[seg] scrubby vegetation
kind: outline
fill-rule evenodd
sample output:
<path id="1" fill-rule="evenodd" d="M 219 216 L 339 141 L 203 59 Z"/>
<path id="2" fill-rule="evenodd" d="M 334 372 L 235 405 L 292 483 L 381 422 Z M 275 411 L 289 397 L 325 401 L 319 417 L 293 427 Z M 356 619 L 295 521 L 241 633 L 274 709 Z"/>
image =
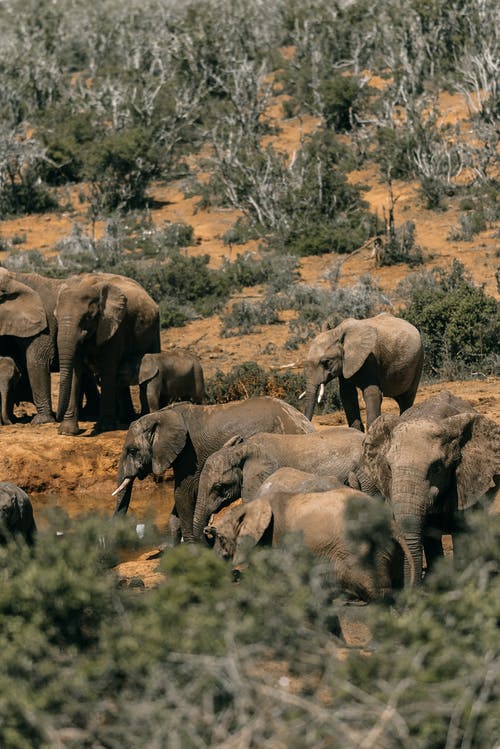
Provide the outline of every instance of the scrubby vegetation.
<path id="1" fill-rule="evenodd" d="M 460 559 L 444 559 L 422 589 L 401 596 L 393 607 L 372 604 L 362 611 L 374 634 L 367 650 L 343 649 L 340 626 L 345 609 L 326 564 L 302 552 L 296 538 L 280 549 L 254 549 L 249 567 L 240 583 L 232 583 L 229 568 L 208 549 L 186 544 L 168 552 L 161 565 L 167 578 L 157 588 L 141 592 L 135 587 L 122 587 L 109 566 L 116 562 L 118 550 L 139 544 L 132 521 L 121 523 L 98 519 L 74 522 L 55 516 L 32 550 L 18 542 L 0 550 L 3 577 L 0 600 L 2 662 L 0 712 L 0 744 L 7 749 L 65 746 L 72 748 L 125 745 L 131 749 L 154 745 L 192 747 L 221 744 L 233 736 L 255 746 L 274 741 L 287 746 L 317 747 L 325 742 L 350 747 L 492 746 L 500 728 L 497 706 L 499 695 L 499 525 L 479 515 Z M 65 535 L 54 536 L 63 526 Z"/>

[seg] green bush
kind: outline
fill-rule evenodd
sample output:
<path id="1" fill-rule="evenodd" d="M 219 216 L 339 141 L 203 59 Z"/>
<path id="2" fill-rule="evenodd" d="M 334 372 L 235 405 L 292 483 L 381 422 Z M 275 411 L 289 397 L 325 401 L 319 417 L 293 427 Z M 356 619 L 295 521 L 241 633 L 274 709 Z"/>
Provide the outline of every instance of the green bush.
<path id="1" fill-rule="evenodd" d="M 475 285 L 465 272 L 462 264 L 455 260 L 449 273 L 439 269 L 412 276 L 399 287 L 407 306 L 400 313 L 419 329 L 423 338 L 425 355 L 424 366 L 427 375 L 439 374 L 445 370 L 449 376 L 454 371 L 473 371 L 490 372 L 498 368 L 498 341 L 500 337 L 500 305 L 495 299 L 485 294 L 484 289 Z"/>
<path id="2" fill-rule="evenodd" d="M 279 314 L 276 308 L 276 303 L 273 297 L 269 297 L 257 303 L 251 303 L 245 300 L 233 304 L 230 311 L 221 317 L 221 333 L 222 337 L 227 337 L 245 335 L 254 332 L 257 325 L 269 325 L 276 324 L 280 322 Z"/>

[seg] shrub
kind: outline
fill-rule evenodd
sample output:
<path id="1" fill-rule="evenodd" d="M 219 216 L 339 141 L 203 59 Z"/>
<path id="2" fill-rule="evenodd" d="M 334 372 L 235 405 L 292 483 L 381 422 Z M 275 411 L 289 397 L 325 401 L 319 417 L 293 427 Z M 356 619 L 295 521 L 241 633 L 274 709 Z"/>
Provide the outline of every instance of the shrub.
<path id="1" fill-rule="evenodd" d="M 218 372 L 207 382 L 207 391 L 210 395 L 210 401 L 216 403 L 223 403 L 250 397 L 266 395 L 279 398 L 286 401 L 299 410 L 301 410 L 301 402 L 298 397 L 305 389 L 306 382 L 303 374 L 264 369 L 254 362 L 246 362 L 235 367 L 228 373 Z M 316 413 L 329 413 L 341 408 L 338 390 L 334 387 L 325 389 L 325 395 Z"/>
<path id="2" fill-rule="evenodd" d="M 381 266 L 389 266 L 400 263 L 407 263 L 410 267 L 414 267 L 423 263 L 423 254 L 421 248 L 415 243 L 415 224 L 411 221 L 406 221 L 403 226 L 393 230 L 392 234 L 389 232 L 382 238 L 377 239 L 379 243 L 376 249 L 376 254 L 377 264 Z"/>
<path id="3" fill-rule="evenodd" d="M 233 304 L 230 311 L 221 317 L 221 333 L 222 337 L 227 337 L 245 335 L 254 332 L 256 325 L 266 325 L 279 323 L 280 320 L 275 301 L 271 296 L 258 303 L 251 303 L 245 300 Z"/>
<path id="4" fill-rule="evenodd" d="M 500 305 L 495 299 L 486 295 L 483 288 L 476 286 L 465 272 L 462 264 L 455 260 L 449 273 L 439 269 L 413 276 L 399 287 L 406 300 L 406 306 L 400 313 L 419 329 L 423 338 L 425 355 L 424 367 L 427 374 L 439 374 L 445 367 L 448 375 L 453 368 L 460 367 L 468 370 L 493 371 L 498 365 L 498 341 L 500 337 Z"/>

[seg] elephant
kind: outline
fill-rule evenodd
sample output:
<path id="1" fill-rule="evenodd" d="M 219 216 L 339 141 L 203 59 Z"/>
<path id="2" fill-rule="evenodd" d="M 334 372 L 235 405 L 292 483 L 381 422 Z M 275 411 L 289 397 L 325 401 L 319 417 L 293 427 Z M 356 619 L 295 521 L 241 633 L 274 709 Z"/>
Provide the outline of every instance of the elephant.
<path id="1" fill-rule="evenodd" d="M 4 481 L 0 483 L 0 542 L 6 543 L 9 538 L 18 535 L 22 536 L 28 544 L 33 545 L 36 531 L 36 526 L 31 502 L 26 492 L 12 482 Z"/>
<path id="2" fill-rule="evenodd" d="M 401 545 L 395 543 L 392 535 L 390 512 L 381 498 L 371 497 L 360 491 L 341 485 L 323 492 L 297 492 L 275 491 L 242 504 L 233 505 L 218 517 L 214 518 L 204 530 L 207 539 L 214 542 L 214 550 L 225 559 L 232 559 L 233 577 L 237 580 L 247 565 L 247 552 L 257 544 L 279 545 L 286 533 L 301 533 L 305 546 L 316 555 L 331 559 L 336 579 L 340 586 L 358 598 L 368 601 L 386 596 L 402 583 L 398 569 L 403 567 L 402 551 L 407 557 L 409 553 L 403 541 Z M 362 517 L 364 525 L 360 535 L 351 525 L 351 517 Z M 374 503 L 378 511 L 373 513 Z"/>
<path id="3" fill-rule="evenodd" d="M 306 493 L 326 491 L 332 489 L 339 488 L 346 485 L 335 474 L 317 474 L 289 467 L 282 467 L 273 472 L 260 486 L 256 494 L 256 498 L 262 497 L 279 491 L 294 493 L 301 492 Z"/>
<path id="4" fill-rule="evenodd" d="M 413 404 L 422 372 L 423 360 L 423 347 L 419 331 L 408 322 L 389 313 L 382 313 L 374 317 L 360 320 L 349 317 L 332 330 L 322 332 L 314 340 L 310 347 L 304 367 L 306 380 L 305 401 L 305 415 L 312 420 L 316 399 L 320 402 L 323 395 L 324 385 L 338 376 L 341 401 L 349 426 L 364 431 L 360 412 L 357 389 L 361 390 L 365 401 L 367 428 L 380 415 L 383 396 L 392 397 L 397 401 L 401 414 Z"/>
<path id="5" fill-rule="evenodd" d="M 86 273 L 68 278 L 59 290 L 55 312 L 58 327 L 57 336 L 60 370 L 60 380 L 57 418 L 60 422 L 59 433 L 72 435 L 79 434 L 78 417 L 78 406 L 81 390 L 82 367 L 84 363 L 99 378 L 101 389 L 99 416 L 97 428 L 104 431 L 116 428 L 117 409 L 121 408 L 120 414 L 130 419 L 135 417 L 128 386 L 118 387 L 118 371 L 123 360 L 147 353 L 156 353 L 160 351 L 159 307 L 141 285 L 132 279 L 119 275 L 104 273 Z"/>
<path id="6" fill-rule="evenodd" d="M 236 437 L 207 459 L 200 477 L 198 495 L 195 508 L 193 526 L 195 539 L 200 539 L 211 514 L 240 497 L 245 502 L 255 498 L 262 483 L 278 468 L 289 467 L 320 474 L 333 474 L 342 482 L 371 493 L 376 492 L 374 482 L 359 469 L 363 454 L 363 435 L 357 430 L 346 427 L 333 427 L 312 433 L 291 435 L 258 433 L 243 440 Z"/>
<path id="7" fill-rule="evenodd" d="M 0 356 L 0 395 L 1 403 L 0 424 L 5 425 L 12 424 L 14 418 L 13 407 L 15 400 L 15 387 L 21 376 L 21 374 L 14 360 L 10 357 L 4 356 Z"/>
<path id="8" fill-rule="evenodd" d="M 120 383 L 140 385 L 141 416 L 180 400 L 190 401 L 200 404 L 206 403 L 207 399 L 205 388 L 203 370 L 199 358 L 187 350 L 179 348 L 164 352 L 144 354 L 141 359 L 126 360 L 120 368 L 119 377 Z"/>
<path id="9" fill-rule="evenodd" d="M 395 520 L 410 548 L 418 583 L 422 577 L 424 550 L 428 571 L 443 553 L 441 535 L 445 533 L 452 535 L 455 552 L 460 542 L 459 536 L 466 520 L 466 511 L 475 507 L 488 506 L 498 490 L 500 474 L 500 425 L 474 410 L 469 403 L 444 392 L 406 411 L 402 416 L 384 415 L 375 420 L 365 436 L 363 466 L 371 475 L 382 495 L 390 502 Z"/>
<path id="10" fill-rule="evenodd" d="M 52 410 L 50 372 L 57 370 L 57 351 L 56 346 L 57 326 L 54 313 L 58 293 L 62 282 L 35 274 L 15 273 L 0 267 L 0 354 L 13 357 L 22 375 L 22 380 L 19 384 L 23 392 L 22 400 L 32 400 L 36 408 L 36 414 L 33 418 L 32 423 L 47 423 L 55 420 Z"/>
<path id="11" fill-rule="evenodd" d="M 282 433 L 305 433 L 314 431 L 312 424 L 299 411 L 280 399 L 267 396 L 260 396 L 225 404 L 205 405 L 185 403 L 173 404 L 153 413 L 142 416 L 131 424 L 125 439 L 118 471 L 118 486 L 112 494 L 118 495 L 115 514 L 128 512 L 134 478 L 143 479 L 151 473 L 160 474 L 172 466 L 174 475 L 174 510 L 169 523 L 169 543 L 176 544 L 182 538 L 188 542 L 194 541 L 193 530 L 193 515 L 200 474 L 207 458 L 224 444 L 229 438 L 238 433 L 247 436 L 263 430 Z"/>
<path id="12" fill-rule="evenodd" d="M 64 282 L 62 279 L 50 279 L 35 273 L 15 273 L 0 267 L 0 355 L 9 356 L 13 358 L 21 374 L 17 387 L 17 400 L 26 400 L 34 403 L 36 411 L 31 424 L 49 423 L 56 421 L 52 406 L 50 373 L 59 370 L 57 346 L 57 321 L 54 313 L 58 294 Z M 86 368 L 83 374 L 83 392 L 86 398 L 86 407 L 89 412 L 95 411 L 99 401 L 99 393 L 94 378 Z"/>

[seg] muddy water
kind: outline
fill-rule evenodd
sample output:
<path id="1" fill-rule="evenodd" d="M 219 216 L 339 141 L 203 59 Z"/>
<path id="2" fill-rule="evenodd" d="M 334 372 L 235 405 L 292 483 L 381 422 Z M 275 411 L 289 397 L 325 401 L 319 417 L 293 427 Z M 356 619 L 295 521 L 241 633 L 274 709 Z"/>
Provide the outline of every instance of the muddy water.
<path id="1" fill-rule="evenodd" d="M 46 493 L 30 494 L 37 525 L 41 531 L 46 527 L 49 513 L 55 509 L 59 509 L 65 512 L 71 519 L 95 513 L 104 517 L 112 517 L 115 506 L 115 497 L 111 496 L 111 492 L 99 489 L 85 491 L 85 493 L 71 492 L 64 494 L 50 492 Z M 143 482 L 135 481 L 128 513 L 140 523 L 154 523 L 160 532 L 165 530 L 173 505 L 173 480 L 168 480 L 156 485 L 153 481 L 147 480 Z"/>

